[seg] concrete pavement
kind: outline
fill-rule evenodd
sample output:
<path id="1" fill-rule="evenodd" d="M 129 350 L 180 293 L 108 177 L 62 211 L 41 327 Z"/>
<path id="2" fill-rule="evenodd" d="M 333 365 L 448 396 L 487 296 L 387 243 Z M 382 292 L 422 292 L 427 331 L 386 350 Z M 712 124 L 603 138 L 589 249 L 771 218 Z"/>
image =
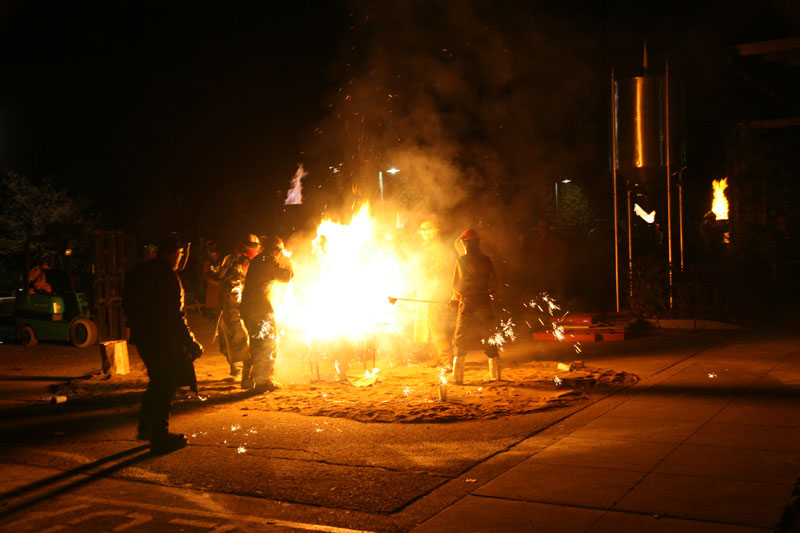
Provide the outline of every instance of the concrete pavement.
<path id="1" fill-rule="evenodd" d="M 482 479 L 478 467 L 450 483 L 474 483 L 474 490 L 418 526 L 414 532 L 471 531 L 659 532 L 664 531 L 720 532 L 799 531 L 788 512 L 800 471 L 800 335 L 789 329 L 774 328 L 768 331 L 754 331 L 734 334 L 721 343 L 658 370 L 629 389 L 602 400 L 510 448 L 504 453 L 528 458 L 490 479 Z M 630 368 L 632 359 L 619 360 L 609 357 L 592 363 L 607 368 Z"/>

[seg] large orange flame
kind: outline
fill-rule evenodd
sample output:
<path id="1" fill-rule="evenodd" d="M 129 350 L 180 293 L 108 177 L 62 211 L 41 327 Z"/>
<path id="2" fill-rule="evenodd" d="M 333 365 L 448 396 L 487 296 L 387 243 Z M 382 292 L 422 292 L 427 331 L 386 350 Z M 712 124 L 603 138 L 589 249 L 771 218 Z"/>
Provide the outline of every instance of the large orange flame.
<path id="1" fill-rule="evenodd" d="M 712 212 L 716 215 L 716 220 L 727 220 L 729 207 L 727 199 L 724 192 L 727 187 L 727 177 L 720 180 L 712 180 L 713 192 Z"/>
<path id="2" fill-rule="evenodd" d="M 292 257 L 296 278 L 287 286 L 276 285 L 274 297 L 278 323 L 290 334 L 307 342 L 345 338 L 353 340 L 374 332 L 379 325 L 393 327 L 397 325 L 398 308 L 402 312 L 402 307 L 392 306 L 386 298 L 392 294 L 415 294 L 414 264 L 403 257 L 391 239 L 371 216 L 369 206 L 364 204 L 348 224 L 325 219 L 319 225 L 309 248 L 295 250 Z"/>

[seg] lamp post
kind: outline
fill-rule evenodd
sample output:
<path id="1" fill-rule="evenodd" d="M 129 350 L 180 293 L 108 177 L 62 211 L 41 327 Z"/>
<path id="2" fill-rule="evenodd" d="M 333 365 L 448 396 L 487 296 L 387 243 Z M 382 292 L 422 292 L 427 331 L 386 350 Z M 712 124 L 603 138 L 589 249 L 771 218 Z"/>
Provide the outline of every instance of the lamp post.
<path id="1" fill-rule="evenodd" d="M 563 180 L 556 180 L 555 185 L 555 206 L 556 222 L 559 223 L 559 201 L 558 199 L 559 195 L 558 191 L 559 187 L 559 182 L 565 184 L 572 182 L 570 179 L 565 179 Z"/>

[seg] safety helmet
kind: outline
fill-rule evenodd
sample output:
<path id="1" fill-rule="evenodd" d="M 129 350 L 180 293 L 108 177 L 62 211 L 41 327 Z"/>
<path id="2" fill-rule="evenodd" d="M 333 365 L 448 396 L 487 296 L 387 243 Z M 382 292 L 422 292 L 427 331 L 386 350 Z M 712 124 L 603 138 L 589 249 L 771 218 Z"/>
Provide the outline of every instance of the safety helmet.
<path id="1" fill-rule="evenodd" d="M 429 220 L 425 220 L 420 224 L 419 228 L 419 232 L 439 231 L 439 229 L 436 225 L 436 224 Z"/>
<path id="2" fill-rule="evenodd" d="M 243 246 L 249 246 L 256 247 L 260 246 L 260 240 L 258 236 L 254 234 L 247 234 L 243 240 Z"/>
<path id="3" fill-rule="evenodd" d="M 459 236 L 459 240 L 466 241 L 477 239 L 481 239 L 477 231 L 473 229 L 467 229 Z"/>

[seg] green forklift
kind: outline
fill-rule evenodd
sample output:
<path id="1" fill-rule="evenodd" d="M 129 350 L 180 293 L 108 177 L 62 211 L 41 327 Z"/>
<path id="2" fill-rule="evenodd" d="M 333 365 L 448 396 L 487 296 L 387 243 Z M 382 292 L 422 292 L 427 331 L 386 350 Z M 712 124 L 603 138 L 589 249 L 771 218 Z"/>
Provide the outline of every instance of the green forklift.
<path id="1" fill-rule="evenodd" d="M 27 240 L 25 247 L 25 269 L 20 279 L 21 283 L 14 304 L 14 319 L 19 342 L 25 346 L 34 346 L 40 341 L 66 341 L 81 349 L 92 345 L 98 340 L 98 329 L 91 315 L 91 307 L 85 293 L 78 290 L 79 281 L 73 266 L 73 250 L 69 245 L 70 240 L 67 234 L 58 232 L 47 236 Z"/>

